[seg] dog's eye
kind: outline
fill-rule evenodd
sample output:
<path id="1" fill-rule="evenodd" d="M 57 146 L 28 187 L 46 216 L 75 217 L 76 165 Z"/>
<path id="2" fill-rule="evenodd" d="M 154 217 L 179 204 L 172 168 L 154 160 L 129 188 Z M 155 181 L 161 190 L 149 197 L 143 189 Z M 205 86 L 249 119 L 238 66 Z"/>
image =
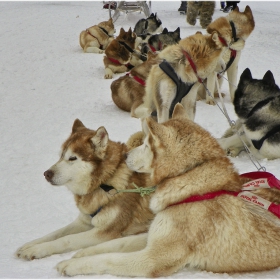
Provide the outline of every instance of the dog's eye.
<path id="1" fill-rule="evenodd" d="M 77 160 L 77 157 L 73 156 L 71 156 L 70 158 L 69 156 L 69 161 L 73 161 Z"/>

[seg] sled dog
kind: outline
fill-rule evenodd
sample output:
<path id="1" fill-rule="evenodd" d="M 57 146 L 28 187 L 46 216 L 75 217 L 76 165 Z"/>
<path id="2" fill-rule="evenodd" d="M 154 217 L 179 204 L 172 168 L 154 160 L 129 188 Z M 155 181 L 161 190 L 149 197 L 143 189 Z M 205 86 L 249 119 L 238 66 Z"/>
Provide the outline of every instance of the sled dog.
<path id="1" fill-rule="evenodd" d="M 245 131 L 243 132 L 240 139 L 237 134 L 233 134 L 232 129 L 229 129 L 222 138 L 218 140 L 221 145 L 229 156 L 237 156 L 241 151 L 245 149 L 241 139 L 245 142 L 255 157 L 259 159 L 265 158 L 270 159 L 275 159 L 280 157 L 280 88 L 276 85 L 274 77 L 271 71 L 267 71 L 262 79 L 253 79 L 250 69 L 246 68 L 242 74 L 237 89 L 236 89 L 233 103 L 238 119 L 236 123 L 236 130 Z"/>
<path id="2" fill-rule="evenodd" d="M 197 91 L 200 85 L 200 82 L 216 70 L 220 71 L 224 64 L 221 58 L 223 46 L 219 39 L 217 31 L 210 35 L 203 35 L 200 31 L 195 34 L 181 40 L 178 44 L 169 46 L 159 53 L 159 58 L 166 62 L 153 66 L 147 79 L 144 100 L 143 104 L 135 109 L 135 116 L 138 118 L 144 118 L 148 116 L 156 109 L 157 118 L 160 123 L 167 121 L 170 117 L 172 113 L 171 106 L 176 96 L 176 91 L 179 87 L 163 70 L 161 66 L 166 66 L 174 72 L 173 76 L 178 80 L 177 84 L 189 86 L 189 93 L 180 101 L 188 112 L 191 119 L 194 120 Z M 183 92 L 187 92 L 184 88 Z"/>
<path id="3" fill-rule="evenodd" d="M 97 25 L 91 26 L 91 27 L 84 30 L 80 33 L 80 45 L 84 51 L 84 52 L 91 53 L 104 53 L 104 51 L 109 44 L 113 39 L 113 35 L 115 31 L 114 25 L 111 17 L 108 21 L 101 22 Z"/>
<path id="4" fill-rule="evenodd" d="M 96 131 L 86 128 L 77 118 L 73 125 L 71 134 L 62 146 L 62 152 L 59 161 L 44 173 L 46 180 L 54 186 L 64 185 L 73 193 L 76 204 L 80 212 L 78 218 L 67 226 L 62 228 L 43 237 L 27 243 L 17 250 L 16 255 L 21 258 L 29 260 L 41 258 L 55 254 L 63 253 L 87 247 L 117 238 L 146 232 L 153 217 L 149 207 L 150 196 L 141 197 L 138 193 L 118 193 L 112 196 L 109 191 L 133 189 L 132 182 L 139 186 L 152 186 L 148 174 L 139 174 L 128 169 L 126 165 L 124 156 L 128 151 L 128 146 L 123 143 L 111 141 L 105 128 L 100 126 Z M 138 133 L 129 138 L 130 148 L 135 144 L 141 144 L 142 135 Z"/>
<path id="5" fill-rule="evenodd" d="M 162 32 L 162 23 L 158 16 L 157 17 L 157 13 L 152 13 L 148 18 L 144 19 L 140 19 L 136 24 L 134 28 L 133 32 L 137 34 L 137 36 L 150 34 L 156 34 Z"/>
<path id="6" fill-rule="evenodd" d="M 163 33 L 153 35 L 148 39 L 147 43 L 142 43 L 141 48 L 141 53 L 145 54 L 149 51 L 157 52 L 158 51 L 162 51 L 166 46 L 176 44 L 181 40 L 180 35 L 180 29 L 179 27 L 174 31 L 170 31 L 166 28 L 161 32 Z"/>
<path id="7" fill-rule="evenodd" d="M 144 62 L 139 58 L 141 54 L 134 50 L 138 47 L 136 40 L 137 36 L 134 32 L 132 32 L 131 28 L 126 32 L 122 27 L 118 36 L 113 40 L 111 42 L 108 46 L 105 51 L 105 55 L 103 60 L 105 68 L 105 74 L 104 79 L 110 79 L 113 77 L 113 73 L 123 73 Z"/>
<path id="8" fill-rule="evenodd" d="M 246 6 L 244 12 L 240 12 L 238 7 L 237 7 L 225 17 L 218 18 L 208 25 L 207 31 L 210 35 L 214 31 L 218 32 L 219 38 L 224 46 L 223 59 L 226 64 L 226 68 L 221 75 L 226 71 L 227 75 L 231 100 L 233 101 L 234 97 L 234 93 L 236 88 L 237 82 L 238 65 L 241 55 L 241 51 L 245 46 L 245 42 L 248 38 L 254 29 L 255 25 L 253 14 L 249 6 Z M 217 92 L 217 88 L 215 85 L 215 80 L 218 73 L 213 73 L 207 77 L 207 88 L 214 96 L 218 96 Z M 206 96 L 206 103 L 209 104 L 214 105 L 215 101 L 206 93 L 204 88 L 200 86 L 199 92 L 199 96 L 203 98 Z M 221 76 L 218 80 L 221 88 L 223 79 Z"/>
<path id="9" fill-rule="evenodd" d="M 155 213 L 155 217 L 150 226 L 148 233 L 113 240 L 91 248 L 90 255 L 72 259 L 61 262 L 56 267 L 61 274 L 72 276 L 79 274 L 109 274 L 127 277 L 146 277 L 151 278 L 169 276 L 186 266 L 216 273 L 232 273 L 258 271 L 280 267 L 279 244 L 280 234 L 279 227 L 274 222 L 279 220 L 276 216 L 267 210 L 263 209 L 267 216 L 272 216 L 273 222 L 251 210 L 261 207 L 245 201 L 240 197 L 231 194 L 240 192 L 242 185 L 240 178 L 233 165 L 216 140 L 204 129 L 187 118 L 185 110 L 181 104 L 176 104 L 172 118 L 161 125 L 151 118 L 147 118 L 144 122 L 144 130 L 146 135 L 143 145 L 131 150 L 127 155 L 126 163 L 130 169 L 138 172 L 149 173 L 153 182 L 157 186 L 155 192 L 150 201 L 150 208 Z M 278 202 L 280 190 L 275 189 Z"/>
<path id="10" fill-rule="evenodd" d="M 145 86 L 146 80 L 150 71 L 151 67 L 159 62 L 158 55 L 150 51 L 147 56 L 147 60 L 141 64 L 133 68 L 130 72 L 116 80 L 112 82 L 111 87 L 112 98 L 115 104 L 121 109 L 125 111 L 130 112 L 132 117 L 134 116 L 134 109 L 138 107 L 139 105 L 143 103 L 143 97 L 145 93 Z"/>

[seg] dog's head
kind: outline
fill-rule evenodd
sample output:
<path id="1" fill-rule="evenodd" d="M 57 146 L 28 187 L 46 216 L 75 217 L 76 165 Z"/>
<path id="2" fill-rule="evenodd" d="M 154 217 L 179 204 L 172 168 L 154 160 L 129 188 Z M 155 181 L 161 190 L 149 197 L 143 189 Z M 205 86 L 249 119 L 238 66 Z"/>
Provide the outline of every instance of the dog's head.
<path id="1" fill-rule="evenodd" d="M 246 119 L 251 111 L 254 107 L 258 103 L 271 97 L 278 96 L 280 95 L 280 88 L 276 85 L 274 77 L 271 71 L 267 71 L 262 79 L 253 79 L 250 69 L 246 68 L 241 75 L 238 86 L 235 92 L 235 95 L 233 103 L 235 108 L 235 111 L 239 118 Z"/>
<path id="2" fill-rule="evenodd" d="M 132 30 L 130 27 L 129 30 L 127 32 L 122 28 L 121 27 L 119 35 L 117 36 L 116 40 L 119 41 L 126 43 L 130 48 L 134 49 L 138 46 L 136 46 L 136 41 L 137 37 L 136 33 L 132 32 Z"/>
<path id="3" fill-rule="evenodd" d="M 216 31 L 220 37 L 221 37 L 226 41 L 228 45 L 234 43 L 233 39 L 233 31 L 229 21 L 233 22 L 236 34 L 236 38 L 240 40 L 245 41 L 250 35 L 254 29 L 255 25 L 254 18 L 251 10 L 249 6 L 246 6 L 244 12 L 240 12 L 237 6 L 227 17 L 219 17 L 207 26 L 207 32 L 211 34 L 212 32 Z"/>
<path id="4" fill-rule="evenodd" d="M 171 178 L 182 174 L 200 164 L 215 157 L 225 156 L 224 152 L 214 138 L 205 130 L 190 120 L 185 110 L 181 104 L 177 104 L 175 108 L 171 119 L 164 123 L 160 124 L 150 118 L 143 120 L 143 130 L 146 135 L 142 145 L 130 151 L 127 155 L 126 164 L 133 171 L 145 173 L 150 173 L 154 184 L 157 184 L 166 178 Z"/>
<path id="5" fill-rule="evenodd" d="M 217 64 L 220 63 L 223 50 L 223 46 L 219 39 L 217 32 L 214 32 L 210 35 L 204 35 L 200 32 L 193 35 L 179 41 L 179 45 L 181 48 L 181 57 L 183 56 L 182 62 L 184 60 L 185 68 L 185 73 L 188 77 L 188 82 L 196 82 L 197 80 L 197 76 L 203 79 L 205 78 L 217 68 Z M 195 73 L 193 68 L 191 64 L 184 53 L 185 52 L 189 55 L 196 67 L 197 75 Z M 168 51 L 167 47 L 163 52 Z"/>
<path id="6" fill-rule="evenodd" d="M 81 121 L 77 119 L 74 123 L 72 129 L 72 133 L 62 146 L 62 149 L 59 161 L 52 166 L 46 171 L 44 173 L 46 180 L 55 186 L 66 185 L 74 194 L 83 195 L 93 190 L 91 189 L 93 185 L 99 185 L 98 181 L 103 179 L 101 175 L 102 165 L 106 154 L 109 141 L 108 134 L 105 128 L 103 127 L 98 128 L 97 131 L 91 130 L 85 127 Z"/>
<path id="7" fill-rule="evenodd" d="M 157 15 L 157 13 L 153 14 L 153 12 L 146 20 L 147 25 L 146 28 L 146 32 L 150 34 L 156 34 L 162 32 L 163 28 L 162 26 L 162 22 Z"/>
<path id="8" fill-rule="evenodd" d="M 235 26 L 236 32 L 236 36 L 237 38 L 241 38 L 245 41 L 250 35 L 254 29 L 255 25 L 255 23 L 253 15 L 251 8 L 247 5 L 244 11 L 245 12 L 240 12 L 238 7 L 235 8 L 232 12 L 228 14 L 228 20 L 233 22 Z"/>
<path id="9" fill-rule="evenodd" d="M 111 17 L 108 21 L 104 21 L 99 23 L 98 26 L 106 30 L 109 36 L 113 36 L 113 35 L 115 32 L 116 31 L 114 25 L 112 18 Z"/>

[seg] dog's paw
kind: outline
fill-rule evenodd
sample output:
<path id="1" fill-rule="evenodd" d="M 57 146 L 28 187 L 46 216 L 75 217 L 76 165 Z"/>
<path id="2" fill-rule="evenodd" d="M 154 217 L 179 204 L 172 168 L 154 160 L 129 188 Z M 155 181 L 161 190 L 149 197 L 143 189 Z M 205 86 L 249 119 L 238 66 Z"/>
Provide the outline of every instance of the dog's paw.
<path id="1" fill-rule="evenodd" d="M 104 77 L 106 79 L 112 79 L 114 77 L 110 74 L 105 74 Z"/>
<path id="2" fill-rule="evenodd" d="M 206 100 L 206 104 L 211 105 L 216 105 L 216 103 L 214 99 L 209 99 L 211 100 Z"/>
<path id="3" fill-rule="evenodd" d="M 16 255 L 19 259 L 20 258 L 27 260 L 31 260 L 43 258 L 47 256 L 51 255 L 51 254 L 48 249 L 48 246 L 44 246 L 43 244 L 38 244 L 31 246 L 33 245 L 28 246 L 26 245 L 22 247 L 17 250 Z"/>
<path id="4" fill-rule="evenodd" d="M 240 151 L 240 149 L 232 147 L 228 148 L 225 150 L 225 151 L 227 155 L 228 156 L 235 157 L 239 155 Z"/>
<path id="5" fill-rule="evenodd" d="M 56 268 L 59 274 L 66 276 L 84 275 L 96 273 L 100 272 L 95 270 L 98 270 L 98 268 L 90 258 L 87 257 L 83 258 L 76 258 L 63 261 L 57 264 L 55 268 Z"/>

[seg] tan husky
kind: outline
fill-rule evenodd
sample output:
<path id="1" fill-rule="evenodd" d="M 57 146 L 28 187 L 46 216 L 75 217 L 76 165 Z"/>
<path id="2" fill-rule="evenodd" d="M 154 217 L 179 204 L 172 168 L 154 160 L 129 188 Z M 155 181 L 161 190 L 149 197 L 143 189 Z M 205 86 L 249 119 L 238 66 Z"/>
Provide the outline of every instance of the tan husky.
<path id="1" fill-rule="evenodd" d="M 184 267 L 194 268 L 219 273 L 230 273 L 259 271 L 277 268 L 280 264 L 280 232 L 279 219 L 264 208 L 267 217 L 254 213 L 254 209 L 260 208 L 260 206 L 246 202 L 241 197 L 233 195 L 241 190 L 242 182 L 233 165 L 227 157 L 216 140 L 203 128 L 186 118 L 186 112 L 181 104 L 177 104 L 173 113 L 173 118 L 165 123 L 160 124 L 149 117 L 144 123 L 144 128 L 146 135 L 143 145 L 132 150 L 128 153 L 126 162 L 130 169 L 139 172 L 150 173 L 153 183 L 157 185 L 156 190 L 150 201 L 150 208 L 156 215 L 147 233 L 113 240 L 79 252 L 74 258 L 57 264 L 58 271 L 62 274 L 71 276 L 79 274 L 109 274 L 127 277 L 162 277 L 171 275 Z M 262 189 L 269 192 L 273 190 L 274 201 L 280 202 L 280 190 L 272 189 Z"/>
<path id="2" fill-rule="evenodd" d="M 143 61 L 139 59 L 140 53 L 135 50 L 138 46 L 137 37 L 136 33 L 132 32 L 131 28 L 126 32 L 122 27 L 118 36 L 113 40 L 111 42 L 105 51 L 105 55 L 103 60 L 105 68 L 105 74 L 104 79 L 111 79 L 114 73 L 123 73 L 142 63 Z"/>
<path id="3" fill-rule="evenodd" d="M 46 180 L 55 186 L 65 185 L 73 194 L 80 213 L 76 220 L 67 226 L 62 228 L 43 237 L 27 243 L 17 250 L 16 255 L 21 258 L 29 260 L 41 258 L 55 254 L 63 253 L 95 245 L 115 238 L 147 232 L 148 228 L 153 216 L 148 206 L 150 197 L 146 196 L 142 197 L 137 193 L 118 193 L 112 196 L 108 191 L 134 189 L 133 182 L 140 187 L 152 186 L 148 174 L 139 174 L 128 169 L 126 165 L 124 156 L 128 151 L 127 145 L 109 140 L 107 130 L 103 126 L 95 131 L 87 128 L 77 119 L 73 124 L 72 133 L 62 146 L 62 152 L 59 161 L 44 173 Z M 134 145 L 141 143 L 142 135 L 139 133 L 132 136 L 128 141 L 131 149 Z"/>
<path id="4" fill-rule="evenodd" d="M 245 42 L 248 38 L 254 29 L 255 25 L 253 14 L 249 6 L 246 6 L 244 12 L 240 12 L 238 7 L 237 7 L 225 17 L 221 17 L 217 19 L 208 25 L 207 30 L 210 34 L 215 31 L 218 33 L 220 39 L 223 44 L 225 49 L 223 53 L 223 59 L 226 64 L 226 68 L 223 72 L 227 73 L 230 95 L 232 102 L 234 98 L 234 93 L 237 86 L 238 65 L 241 55 L 241 51 L 245 46 Z M 211 94 L 216 97 L 218 96 L 217 89 L 215 82 L 217 75 L 215 72 L 208 76 L 207 81 L 207 87 Z M 206 93 L 204 88 L 200 86 L 199 93 L 200 98 L 206 98 L 206 103 L 213 105 L 215 104 L 215 101 Z M 219 86 L 221 87 L 223 79 L 221 76 L 219 79 Z"/>
<path id="5" fill-rule="evenodd" d="M 158 122 L 161 123 L 167 121 L 172 114 L 172 103 L 175 105 L 173 101 L 176 95 L 176 90 L 181 86 L 177 86 L 173 79 L 162 70 L 162 66 L 170 65 L 174 72 L 173 76 L 178 77 L 183 83 L 180 82 L 180 85 L 186 85 L 191 88 L 188 94 L 180 101 L 188 112 L 191 119 L 194 120 L 197 90 L 200 85 L 199 81 L 204 79 L 216 69 L 223 69 L 223 62 L 221 58 L 223 46 L 219 39 L 217 31 L 210 35 L 203 35 L 198 31 L 196 34 L 183 39 L 177 44 L 166 47 L 159 55 L 159 58 L 166 61 L 152 67 L 146 83 L 146 87 L 144 99 L 144 103 L 135 109 L 135 116 L 139 118 L 144 118 L 148 116 L 156 110 Z M 182 92 L 187 92 L 184 88 Z"/>
<path id="6" fill-rule="evenodd" d="M 112 18 L 111 18 L 107 21 L 101 22 L 97 25 L 92 26 L 88 28 L 80 33 L 80 45 L 84 51 L 84 52 L 91 53 L 104 53 L 104 51 L 109 44 L 114 38 L 113 37 L 114 32 L 115 34 L 115 30 Z"/>
<path id="7" fill-rule="evenodd" d="M 134 111 L 139 105 L 143 103 L 143 98 L 145 94 L 145 86 L 148 75 L 152 66 L 159 63 L 158 55 L 152 52 L 148 52 L 147 56 L 147 60 L 141 64 L 133 68 L 130 72 L 116 80 L 112 82 L 111 86 L 112 98 L 115 104 L 121 109 L 128 112 L 131 112 L 131 116 L 134 116 Z"/>

